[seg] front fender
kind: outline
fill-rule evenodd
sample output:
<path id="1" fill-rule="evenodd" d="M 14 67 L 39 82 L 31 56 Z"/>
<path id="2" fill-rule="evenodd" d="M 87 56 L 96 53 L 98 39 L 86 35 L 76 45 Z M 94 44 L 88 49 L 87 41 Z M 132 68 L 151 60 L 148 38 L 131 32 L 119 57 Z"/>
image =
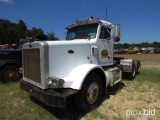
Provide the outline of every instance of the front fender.
<path id="1" fill-rule="evenodd" d="M 2 60 L 0 63 L 0 70 L 1 70 L 7 66 L 16 66 L 18 68 L 22 66 L 15 60 Z"/>
<path id="2" fill-rule="evenodd" d="M 79 66 L 72 70 L 68 76 L 63 78 L 65 81 L 65 86 L 63 87 L 68 88 L 70 88 L 80 90 L 84 81 L 86 77 L 92 70 L 97 69 L 97 68 L 103 70 L 101 71 L 105 71 L 99 66 L 94 64 L 82 64 L 84 65 L 79 65 Z"/>

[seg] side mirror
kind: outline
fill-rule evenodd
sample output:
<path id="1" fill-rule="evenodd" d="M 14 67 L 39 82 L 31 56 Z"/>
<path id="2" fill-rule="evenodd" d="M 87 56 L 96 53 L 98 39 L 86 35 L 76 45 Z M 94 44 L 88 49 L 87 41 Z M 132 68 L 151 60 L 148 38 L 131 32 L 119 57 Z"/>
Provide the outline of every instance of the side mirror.
<path id="1" fill-rule="evenodd" d="M 114 40 L 115 42 L 119 42 L 120 40 L 120 24 L 116 24 L 115 27 L 114 33 L 115 32 L 114 36 Z"/>

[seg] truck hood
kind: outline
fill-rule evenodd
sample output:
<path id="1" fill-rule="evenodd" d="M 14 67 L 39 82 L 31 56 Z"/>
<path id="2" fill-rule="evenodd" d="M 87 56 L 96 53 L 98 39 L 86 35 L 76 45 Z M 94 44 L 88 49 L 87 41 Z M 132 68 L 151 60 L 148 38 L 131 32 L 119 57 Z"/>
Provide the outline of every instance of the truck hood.
<path id="1" fill-rule="evenodd" d="M 68 74 L 78 66 L 82 64 L 87 64 L 91 62 L 90 58 L 92 57 L 90 55 L 91 49 L 90 41 L 86 40 L 74 40 L 72 41 L 47 41 L 49 47 L 48 48 L 48 52 L 49 52 L 48 56 L 49 64 L 49 76 L 57 77 L 58 78 L 62 78 L 68 76 Z"/>

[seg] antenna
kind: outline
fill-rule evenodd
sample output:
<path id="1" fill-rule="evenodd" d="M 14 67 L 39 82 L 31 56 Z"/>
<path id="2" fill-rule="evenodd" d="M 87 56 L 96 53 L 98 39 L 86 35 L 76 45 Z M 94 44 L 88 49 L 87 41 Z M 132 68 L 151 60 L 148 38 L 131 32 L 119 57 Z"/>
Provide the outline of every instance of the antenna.
<path id="1" fill-rule="evenodd" d="M 106 3 L 106 19 L 107 21 L 108 13 L 108 5 Z"/>
<path id="2" fill-rule="evenodd" d="M 108 0 L 106 0 L 106 22 L 108 19 Z"/>
<path id="3" fill-rule="evenodd" d="M 85 0 L 83 5 L 82 12 L 82 20 L 84 16 L 83 14 L 85 9 Z"/>

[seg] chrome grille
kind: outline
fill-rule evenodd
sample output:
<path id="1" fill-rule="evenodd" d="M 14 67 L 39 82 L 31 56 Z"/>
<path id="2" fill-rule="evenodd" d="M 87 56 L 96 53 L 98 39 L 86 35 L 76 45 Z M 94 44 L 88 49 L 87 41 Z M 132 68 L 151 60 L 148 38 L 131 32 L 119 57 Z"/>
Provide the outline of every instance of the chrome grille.
<path id="1" fill-rule="evenodd" d="M 38 48 L 32 48 L 30 49 L 23 49 L 23 61 L 24 77 L 25 77 L 38 83 L 41 83 L 41 71 L 40 67 L 41 69 L 40 64 L 40 49 Z"/>

